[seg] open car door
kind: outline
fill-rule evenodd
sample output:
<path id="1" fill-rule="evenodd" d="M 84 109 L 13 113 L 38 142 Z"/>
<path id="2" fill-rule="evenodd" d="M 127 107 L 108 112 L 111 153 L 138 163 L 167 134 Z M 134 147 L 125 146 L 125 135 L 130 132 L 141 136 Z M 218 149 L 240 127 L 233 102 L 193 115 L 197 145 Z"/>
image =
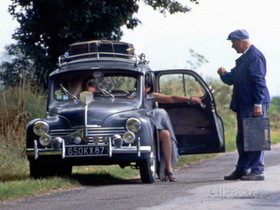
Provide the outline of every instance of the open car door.
<path id="1" fill-rule="evenodd" d="M 157 92 L 168 95 L 193 96 L 199 96 L 205 106 L 195 105 L 186 103 L 166 104 L 158 104 L 159 108 L 165 109 L 168 113 L 170 117 L 178 143 L 179 154 L 194 154 L 211 153 L 224 152 L 225 150 L 224 130 L 222 121 L 216 110 L 215 101 L 211 91 L 205 82 L 196 72 L 189 70 L 164 70 L 160 71 L 155 71 L 155 88 Z"/>

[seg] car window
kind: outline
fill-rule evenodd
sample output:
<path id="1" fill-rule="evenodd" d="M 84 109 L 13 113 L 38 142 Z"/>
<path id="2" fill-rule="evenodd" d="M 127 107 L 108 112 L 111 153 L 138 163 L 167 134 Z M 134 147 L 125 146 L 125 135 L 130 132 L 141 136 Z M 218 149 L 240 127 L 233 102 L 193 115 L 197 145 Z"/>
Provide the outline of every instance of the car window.
<path id="1" fill-rule="evenodd" d="M 93 79 L 96 83 L 98 87 L 104 89 L 109 92 L 116 91 L 116 90 L 131 91 L 135 91 L 135 88 L 136 80 L 134 77 L 124 76 L 106 76 L 104 77 Z"/>
<path id="2" fill-rule="evenodd" d="M 71 99 L 77 97 L 79 98 L 80 93 L 84 91 L 89 91 L 89 86 L 95 86 L 95 97 L 106 97 L 110 96 L 132 98 L 126 96 L 134 96 L 137 94 L 136 85 L 137 78 L 131 75 L 103 73 L 102 71 L 102 76 L 94 77 L 93 73 L 84 75 L 78 74 L 74 74 L 64 75 L 61 77 L 56 79 L 54 86 L 54 98 L 57 100 L 66 100 Z"/>
<path id="3" fill-rule="evenodd" d="M 161 76 L 159 80 L 159 92 L 163 94 L 169 95 L 188 96 L 197 96 L 201 97 L 205 95 L 205 91 L 203 87 L 193 76 L 187 74 L 183 74 L 179 73 L 181 74 L 166 74 Z"/>

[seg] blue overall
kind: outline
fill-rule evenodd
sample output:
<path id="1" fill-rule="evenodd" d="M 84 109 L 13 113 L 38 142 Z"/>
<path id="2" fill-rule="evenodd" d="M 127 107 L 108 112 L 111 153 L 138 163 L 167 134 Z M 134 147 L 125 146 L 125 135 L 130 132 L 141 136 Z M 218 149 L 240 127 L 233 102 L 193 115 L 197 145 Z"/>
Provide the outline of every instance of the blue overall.
<path id="1" fill-rule="evenodd" d="M 243 118 L 249 118 L 252 114 L 253 108 L 256 104 L 260 105 L 261 103 L 263 110 L 263 115 L 259 117 L 266 117 L 267 111 L 269 106 L 270 100 L 269 92 L 267 87 L 265 78 L 266 72 L 266 62 L 265 58 L 261 52 L 253 45 L 251 45 L 247 52 L 241 56 L 236 60 L 236 66 L 229 72 L 225 74 L 220 76 L 223 82 L 229 85 L 233 85 L 232 99 L 231 101 L 230 108 L 237 113 L 237 125 L 238 130 L 237 132 L 236 143 L 239 155 L 239 158 L 236 166 L 236 170 L 242 173 L 247 171 L 249 168 L 254 173 L 258 174 L 262 174 L 264 170 L 264 151 L 248 152 L 244 152 L 243 127 Z"/>

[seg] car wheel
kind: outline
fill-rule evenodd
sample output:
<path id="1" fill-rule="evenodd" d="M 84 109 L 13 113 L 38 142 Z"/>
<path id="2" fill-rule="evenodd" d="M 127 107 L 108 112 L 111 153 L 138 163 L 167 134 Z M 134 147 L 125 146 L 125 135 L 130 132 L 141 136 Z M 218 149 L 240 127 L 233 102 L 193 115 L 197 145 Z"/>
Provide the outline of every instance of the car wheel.
<path id="1" fill-rule="evenodd" d="M 155 181 L 156 173 L 157 159 L 155 145 L 154 143 L 152 146 L 151 152 L 147 160 L 141 161 L 139 165 L 141 180 L 144 183 L 152 183 Z"/>

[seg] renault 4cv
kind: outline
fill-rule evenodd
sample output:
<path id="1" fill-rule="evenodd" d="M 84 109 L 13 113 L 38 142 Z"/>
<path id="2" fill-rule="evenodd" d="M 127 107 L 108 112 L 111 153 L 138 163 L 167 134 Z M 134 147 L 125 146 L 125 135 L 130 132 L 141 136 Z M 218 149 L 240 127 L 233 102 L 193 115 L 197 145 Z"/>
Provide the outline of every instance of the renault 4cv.
<path id="1" fill-rule="evenodd" d="M 200 96 L 205 106 L 195 105 L 186 103 L 170 104 L 154 104 L 158 107 L 165 109 L 170 117 L 178 143 L 179 155 L 190 154 L 216 153 L 225 151 L 224 130 L 222 121 L 217 113 L 214 98 L 210 89 L 202 78 L 193 70 L 180 69 L 152 71 L 149 67 L 144 54 L 135 57 L 133 45 L 125 42 L 102 40 L 79 42 L 70 45 L 66 54 L 59 57 L 58 68 L 50 74 L 46 115 L 45 118 L 34 119 L 27 125 L 26 142 L 26 152 L 30 165 L 30 176 L 34 178 L 41 178 L 54 175 L 65 176 L 71 175 L 73 166 L 90 165 L 109 165 L 116 164 L 122 167 L 131 166 L 139 170 L 142 183 L 153 183 L 158 176 L 160 170 L 161 152 L 157 128 L 151 119 L 147 116 L 144 105 L 145 91 L 145 75 L 149 74 L 152 79 L 155 90 L 160 93 L 187 96 Z"/>

